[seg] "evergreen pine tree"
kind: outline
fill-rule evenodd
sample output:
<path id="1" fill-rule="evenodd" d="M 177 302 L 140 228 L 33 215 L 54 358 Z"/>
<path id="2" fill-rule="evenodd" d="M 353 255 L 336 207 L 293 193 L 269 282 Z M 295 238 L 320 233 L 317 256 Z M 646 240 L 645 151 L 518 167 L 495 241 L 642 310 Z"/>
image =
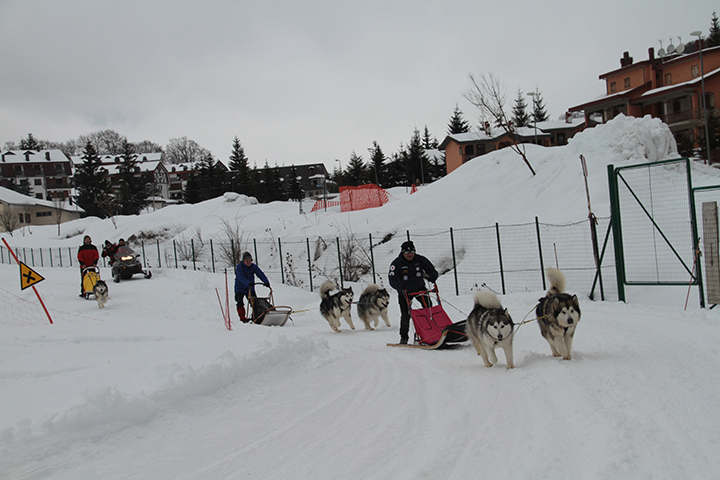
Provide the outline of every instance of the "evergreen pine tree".
<path id="1" fill-rule="evenodd" d="M 116 196 L 119 207 L 119 210 L 122 215 L 135 215 L 139 214 L 146 204 L 145 178 L 141 175 L 133 145 L 125 139 L 122 145 L 122 153 L 120 156 L 120 164 L 118 168 L 119 178 L 119 184 Z"/>
<path id="2" fill-rule="evenodd" d="M 534 123 L 538 123 L 543 122 L 549 120 L 549 116 L 545 108 L 544 102 L 540 93 L 537 87 L 535 93 L 533 97 L 533 106 L 532 119 Z"/>
<path id="3" fill-rule="evenodd" d="M 372 182 L 379 186 L 385 186 L 386 182 L 386 177 L 387 167 L 385 164 L 386 160 L 385 156 L 376 140 L 373 143 L 373 147 L 368 150 L 370 154 L 369 176 Z"/>
<path id="4" fill-rule="evenodd" d="M 199 195 L 201 201 L 219 197 L 223 194 L 223 176 L 218 167 L 217 163 L 209 152 L 208 152 L 198 165 Z"/>
<path id="5" fill-rule="evenodd" d="M 29 132 L 27 139 L 21 139 L 19 147 L 20 150 L 25 150 L 25 151 L 29 150 L 38 151 L 42 150 L 43 148 L 42 144 Z"/>
<path id="6" fill-rule="evenodd" d="M 407 149 L 403 149 L 401 155 L 403 165 L 405 169 L 407 181 L 411 184 L 423 184 L 430 179 L 429 163 L 423 147 L 420 132 L 415 128 L 412 137 Z"/>
<path id="7" fill-rule="evenodd" d="M 247 158 L 245 155 L 244 150 L 237 136 L 233 140 L 232 152 L 229 158 L 229 168 L 233 177 L 232 184 L 234 192 L 248 194 L 250 187 L 250 171 Z"/>
<path id="8" fill-rule="evenodd" d="M 83 163 L 76 168 L 76 172 L 74 176 L 74 184 L 77 192 L 76 203 L 85 211 L 87 215 L 105 218 L 108 216 L 108 212 L 103 210 L 104 206 L 110 205 L 111 199 L 109 193 L 110 187 L 110 183 L 106 175 L 106 171 L 102 167 L 102 162 L 91 142 L 87 142 L 82 154 Z"/>
<path id="9" fill-rule="evenodd" d="M 200 185 L 199 172 L 193 170 L 189 175 L 187 182 L 183 191 L 183 199 L 185 203 L 192 204 L 198 203 L 202 201 L 200 189 Z"/>
<path id="10" fill-rule="evenodd" d="M 517 127 L 522 127 L 527 126 L 530 122 L 530 117 L 526 111 L 527 107 L 525 100 L 525 96 L 522 91 L 518 88 L 517 96 L 513 107 L 512 118 L 513 124 Z"/>
<path id="11" fill-rule="evenodd" d="M 11 183 L 10 186 L 11 189 L 23 195 L 32 196 L 32 192 L 29 180 L 25 178 L 20 179 L 19 184 Z"/>
<path id="12" fill-rule="evenodd" d="M 713 12 L 709 34 L 706 42 L 706 48 L 714 47 L 720 45 L 720 26 L 716 12 Z"/>
<path id="13" fill-rule="evenodd" d="M 422 141 L 424 149 L 427 150 L 433 149 L 437 149 L 439 144 L 436 138 L 432 137 L 428 129 L 427 125 L 425 125 Z"/>
<path id="14" fill-rule="evenodd" d="M 456 103 L 455 109 L 448 125 L 448 134 L 450 135 L 462 133 L 466 133 L 470 131 L 470 126 L 468 122 L 464 119 L 462 111 L 461 111 Z"/>
<path id="15" fill-rule="evenodd" d="M 350 186 L 357 186 L 362 185 L 365 181 L 365 177 L 366 167 L 364 162 L 362 156 L 358 156 L 353 150 L 345 175 L 346 184 Z"/>
<path id="16" fill-rule="evenodd" d="M 296 167 L 292 164 L 290 171 L 290 177 L 287 182 L 288 186 L 288 194 L 289 198 L 293 200 L 300 201 L 304 198 L 304 191 L 300 182 L 297 171 Z"/>
<path id="17" fill-rule="evenodd" d="M 407 178 L 407 174 L 403 160 L 405 155 L 405 151 L 402 144 L 398 153 L 393 154 L 387 166 L 386 173 L 386 183 L 382 187 L 387 188 L 402 185 L 409 185 L 410 183 Z"/>

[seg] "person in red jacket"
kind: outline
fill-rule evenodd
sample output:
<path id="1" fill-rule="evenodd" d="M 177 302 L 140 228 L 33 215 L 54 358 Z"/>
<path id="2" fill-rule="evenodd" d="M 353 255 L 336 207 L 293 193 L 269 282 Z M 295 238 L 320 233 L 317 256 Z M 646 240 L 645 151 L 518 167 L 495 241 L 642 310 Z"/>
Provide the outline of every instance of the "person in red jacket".
<path id="1" fill-rule="evenodd" d="M 97 248 L 91 243 L 91 236 L 85 235 L 83 241 L 83 245 L 79 246 L 77 257 L 79 262 L 81 274 L 81 291 L 80 296 L 82 297 L 84 293 L 83 282 L 84 275 L 83 271 L 86 267 L 93 266 L 97 266 L 99 255 Z"/>

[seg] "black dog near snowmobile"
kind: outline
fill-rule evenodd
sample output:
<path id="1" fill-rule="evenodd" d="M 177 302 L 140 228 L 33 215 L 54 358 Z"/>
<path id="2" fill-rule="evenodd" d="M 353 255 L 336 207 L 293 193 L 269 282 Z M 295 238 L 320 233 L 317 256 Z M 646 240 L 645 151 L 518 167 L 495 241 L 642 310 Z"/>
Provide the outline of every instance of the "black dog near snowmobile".
<path id="1" fill-rule="evenodd" d="M 119 283 L 121 279 L 128 280 L 135 274 L 141 274 L 148 279 L 152 277 L 152 272 L 148 270 L 143 271 L 142 265 L 139 259 L 140 255 L 135 253 L 128 245 L 122 245 L 118 247 L 117 251 L 114 255 L 114 260 L 111 271 L 114 283 Z"/>

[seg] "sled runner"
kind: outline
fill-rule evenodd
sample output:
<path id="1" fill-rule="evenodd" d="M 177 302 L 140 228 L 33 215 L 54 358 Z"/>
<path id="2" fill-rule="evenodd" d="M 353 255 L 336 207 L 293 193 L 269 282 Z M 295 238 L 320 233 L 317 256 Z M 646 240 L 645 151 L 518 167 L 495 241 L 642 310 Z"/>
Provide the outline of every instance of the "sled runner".
<path id="1" fill-rule="evenodd" d="M 248 296 L 250 305 L 250 315 L 247 322 L 268 326 L 283 326 L 286 322 L 292 312 L 292 308 L 287 306 L 275 306 L 271 287 L 266 287 L 261 283 L 253 283 L 249 287 L 260 285 L 269 290 L 268 295 L 264 297 L 258 296 L 257 293 L 253 294 L 252 289 Z"/>
<path id="2" fill-rule="evenodd" d="M 90 266 L 82 269 L 83 279 L 83 297 L 88 300 L 94 293 L 93 289 L 96 283 L 101 279 L 99 273 L 99 268 L 96 266 Z"/>
<path id="3" fill-rule="evenodd" d="M 468 340 L 466 332 L 466 320 L 454 323 L 443 309 L 436 284 L 431 290 L 418 292 L 409 297 L 405 294 L 415 330 L 415 344 L 404 344 L 388 343 L 387 346 L 392 346 L 427 349 L 437 349 L 452 343 L 464 342 Z M 413 308 L 413 301 L 419 302 L 422 308 Z M 432 306 L 432 296 L 435 296 L 436 304 Z"/>

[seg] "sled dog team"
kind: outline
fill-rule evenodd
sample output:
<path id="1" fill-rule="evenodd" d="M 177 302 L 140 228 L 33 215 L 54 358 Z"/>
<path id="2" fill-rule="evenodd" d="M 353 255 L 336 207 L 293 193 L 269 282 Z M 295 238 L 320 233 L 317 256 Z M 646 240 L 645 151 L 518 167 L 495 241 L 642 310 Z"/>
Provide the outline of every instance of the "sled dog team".
<path id="1" fill-rule="evenodd" d="M 513 339 L 516 325 L 495 294 L 488 291 L 479 291 L 474 298 L 474 307 L 467 319 L 466 333 L 477 352 L 482 358 L 486 367 L 492 367 L 498 360 L 495 350 L 500 347 L 504 350 L 507 368 L 514 368 L 513 353 Z M 545 273 L 550 283 L 550 288 L 545 297 L 540 298 L 535 311 L 541 334 L 549 344 L 553 356 L 570 360 L 574 333 L 581 314 L 577 295 L 565 294 L 565 276 L 559 269 L 548 268 Z M 338 288 L 334 282 L 327 281 L 320 288 L 320 312 L 335 332 L 340 332 L 340 319 L 344 318 L 351 329 L 355 329 L 351 316 L 351 308 L 353 301 L 353 288 L 343 288 L 334 293 L 329 293 Z M 364 290 L 357 303 L 357 313 L 368 331 L 378 326 L 380 316 L 387 326 L 391 326 L 388 317 L 388 308 L 390 297 L 386 289 L 374 284 Z"/>

